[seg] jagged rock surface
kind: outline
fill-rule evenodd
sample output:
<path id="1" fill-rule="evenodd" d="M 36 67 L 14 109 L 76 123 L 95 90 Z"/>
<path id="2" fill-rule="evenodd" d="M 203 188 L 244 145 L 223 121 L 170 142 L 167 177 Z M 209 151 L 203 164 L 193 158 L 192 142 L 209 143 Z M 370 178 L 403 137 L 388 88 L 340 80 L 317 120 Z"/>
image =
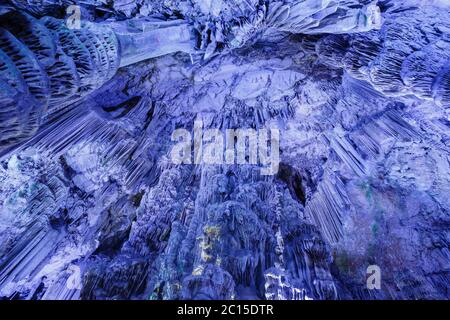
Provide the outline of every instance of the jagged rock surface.
<path id="1" fill-rule="evenodd" d="M 209 59 L 192 64 L 194 57 L 179 52 L 120 68 L 110 80 L 70 106 L 70 112 L 62 112 L 28 141 L 3 157 L 0 167 L 0 297 L 7 299 L 440 299 L 450 298 L 449 205 L 450 180 L 448 104 L 449 88 L 448 9 L 416 6 L 414 0 L 397 6 L 394 1 L 380 1 L 384 21 L 380 30 L 334 35 L 304 35 L 306 29 L 273 31 L 284 14 L 278 1 L 259 7 L 260 1 L 247 1 L 254 6 L 218 7 L 216 3 L 231 4 L 235 1 L 207 1 L 173 1 L 165 5 L 160 1 L 107 1 L 103 6 L 115 20 L 156 14 L 171 16 L 176 10 L 203 35 L 206 26 L 215 30 L 215 38 L 205 38 L 199 53 Z M 278 128 L 281 132 L 281 162 L 277 176 L 262 176 L 257 165 L 176 165 L 170 160 L 171 134 L 177 127 L 191 130 L 195 119 L 202 119 L 204 128 Z M 310 4 L 315 13 L 338 4 L 345 8 L 368 8 L 370 1 L 305 1 L 283 1 L 283 7 Z M 374 263 L 382 269 L 382 290 L 366 289 L 366 268 Z M 47 54 L 56 50 L 50 43 L 35 50 L 32 61 L 53 66 Z M 260 9 L 278 7 L 276 17 L 258 20 Z M 325 25 L 339 25 L 339 21 L 324 14 L 313 29 Z M 8 106 L 11 83 L 6 83 L 0 99 L 2 108 Z M 43 96 L 32 90 L 22 93 L 20 98 L 30 102 Z M 23 1 L 14 1 L 37 16 L 54 12 L 36 12 Z M 15 73 L 0 64 L 0 80 Z M 0 131 L 12 115 L 1 111 Z M 320 2 L 330 4 L 321 9 L 312 6 Z M 35 30 L 43 40 L 46 28 Z M 37 20 L 28 13 L 20 17 Z M 22 80 L 13 83 L 27 87 Z"/>

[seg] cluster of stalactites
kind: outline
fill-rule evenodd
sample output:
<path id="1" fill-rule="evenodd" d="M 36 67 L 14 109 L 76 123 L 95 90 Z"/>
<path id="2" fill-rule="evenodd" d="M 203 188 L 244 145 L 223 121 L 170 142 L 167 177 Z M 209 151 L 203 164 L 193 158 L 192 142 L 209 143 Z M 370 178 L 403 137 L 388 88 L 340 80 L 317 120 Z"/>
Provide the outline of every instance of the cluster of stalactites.
<path id="1" fill-rule="evenodd" d="M 336 34 L 364 32 L 381 28 L 381 12 L 376 2 L 361 6 L 360 1 L 348 0 L 324 0 L 320 1 L 314 0 L 295 1 L 289 0 L 284 1 L 273 1 L 268 5 L 267 24 L 270 27 L 275 28 L 281 31 L 305 34 L 320 34 L 329 33 Z"/>
<path id="2" fill-rule="evenodd" d="M 10 3 L 15 7 L 21 10 L 27 11 L 27 12 L 36 16 L 54 15 L 60 13 L 65 10 L 68 6 L 82 2 L 86 7 L 86 5 L 99 6 L 102 2 L 95 0 L 86 0 L 82 1 L 72 0 L 9 0 Z"/>
<path id="3" fill-rule="evenodd" d="M 268 35 L 288 33 L 311 35 L 328 34 L 346 34 L 364 32 L 381 28 L 382 21 L 380 8 L 374 2 L 354 0 L 283 0 L 261 1 L 253 0 L 251 6 L 245 2 L 240 2 L 233 6 L 234 0 L 215 0 L 202 12 L 207 12 L 219 20 L 201 26 L 199 32 L 203 34 L 201 38 L 199 49 L 204 50 L 206 59 L 214 55 L 221 48 L 227 48 L 231 49 L 238 48 L 251 44 Z M 195 0 L 197 4 L 203 4 L 207 1 Z"/>
<path id="4" fill-rule="evenodd" d="M 446 108 L 450 106 L 450 25 L 447 18 L 421 10 L 413 11 L 407 16 L 393 16 L 385 23 L 380 31 L 374 31 L 350 37 L 344 36 L 328 36 L 320 40 L 316 45 L 316 51 L 323 61 L 333 66 L 342 67 L 353 77 L 370 82 L 377 90 L 391 96 L 413 95 L 426 100 L 433 100 L 438 105 Z"/>
<path id="5" fill-rule="evenodd" d="M 40 126 L 44 118 L 51 117 L 66 105 L 93 91 L 114 75 L 119 65 L 118 44 L 116 36 L 110 29 L 101 27 L 95 24 L 83 23 L 83 27 L 77 30 L 68 28 L 63 21 L 50 17 L 37 19 L 26 13 L 9 9 L 0 18 L 0 152 L 11 146 L 32 136 Z"/>

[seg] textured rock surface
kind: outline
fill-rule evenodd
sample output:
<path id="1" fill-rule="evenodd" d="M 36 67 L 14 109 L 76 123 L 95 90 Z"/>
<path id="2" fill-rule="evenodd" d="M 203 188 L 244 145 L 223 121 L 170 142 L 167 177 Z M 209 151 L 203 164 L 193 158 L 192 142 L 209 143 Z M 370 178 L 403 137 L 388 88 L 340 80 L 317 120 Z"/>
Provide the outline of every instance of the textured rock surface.
<path id="1" fill-rule="evenodd" d="M 48 1 L 49 6 L 36 7 L 33 1 L 10 1 L 23 12 L 5 8 L 2 12 L 39 25 L 32 34 L 15 33 L 6 15 L 0 20 L 3 43 L 0 47 L 0 141 L 3 154 L 0 163 L 0 297 L 6 299 L 448 299 L 450 270 L 449 232 L 450 222 L 448 196 L 450 189 L 449 136 L 450 71 L 450 10 L 443 0 L 425 6 L 417 1 L 379 1 L 377 5 L 369 1 L 221 1 L 217 0 L 173 1 L 82 1 L 82 14 L 88 15 L 90 28 L 76 32 L 76 38 L 54 37 L 54 33 L 66 33 L 63 23 L 64 7 L 78 1 Z M 170 158 L 172 132 L 179 127 L 192 131 L 195 119 L 201 119 L 205 128 L 279 128 L 281 161 L 277 175 L 262 176 L 258 165 L 175 165 Z M 131 49 L 132 63 L 120 64 L 120 44 L 140 31 L 165 29 L 168 25 L 191 29 L 195 45 L 176 39 L 158 53 L 152 60 Z M 113 69 L 92 68 L 80 73 L 84 61 L 76 59 L 84 39 L 101 29 L 118 38 L 117 47 L 98 46 L 94 61 L 102 62 L 100 52 L 117 57 Z M 381 290 L 367 290 L 366 271 L 369 264 L 381 267 Z M 84 75 L 73 89 L 67 75 Z M 92 85 L 79 95 L 84 80 Z M 17 53 L 11 52 L 13 44 L 19 44 Z M 42 99 L 50 107 L 41 111 Z"/>

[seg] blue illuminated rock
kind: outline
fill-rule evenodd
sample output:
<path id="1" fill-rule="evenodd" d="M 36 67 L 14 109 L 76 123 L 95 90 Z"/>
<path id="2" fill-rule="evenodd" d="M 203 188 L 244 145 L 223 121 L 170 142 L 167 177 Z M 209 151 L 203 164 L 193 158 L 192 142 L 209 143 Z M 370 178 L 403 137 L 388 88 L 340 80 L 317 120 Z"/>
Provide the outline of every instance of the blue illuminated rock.
<path id="1" fill-rule="evenodd" d="M 444 1 L 399 1 L 331 0 L 236 1 L 228 0 L 49 1 L 37 7 L 35 1 L 13 0 L 0 8 L 0 299 L 380 299 L 449 299 L 450 262 L 448 230 L 450 225 L 449 105 L 450 101 L 450 9 Z M 280 133 L 280 162 L 275 175 L 261 175 L 262 164 L 176 164 L 171 158 L 175 129 L 185 129 L 194 137 L 194 120 L 202 120 L 202 133 L 214 128 L 225 135 L 227 129 L 277 129 Z M 64 19 L 67 5 L 81 5 L 82 29 L 69 29 Z M 381 290 L 367 287 L 368 266 L 378 266 L 381 271 Z"/>

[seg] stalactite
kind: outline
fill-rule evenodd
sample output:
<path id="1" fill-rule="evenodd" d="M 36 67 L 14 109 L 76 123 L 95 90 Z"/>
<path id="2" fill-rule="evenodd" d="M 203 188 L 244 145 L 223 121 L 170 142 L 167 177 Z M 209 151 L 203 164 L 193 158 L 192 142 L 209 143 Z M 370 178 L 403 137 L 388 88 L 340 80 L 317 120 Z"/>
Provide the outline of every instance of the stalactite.
<path id="1" fill-rule="evenodd" d="M 352 76 L 369 82 L 378 90 L 390 96 L 398 96 L 413 94 L 422 99 L 434 99 L 437 103 L 447 108 L 448 104 L 444 95 L 440 95 L 439 92 L 445 92 L 446 81 L 440 81 L 445 78 L 446 66 L 450 57 L 448 53 L 448 29 L 438 26 L 439 22 L 434 18 L 429 17 L 430 11 L 424 10 L 419 24 L 410 24 L 418 17 L 409 15 L 403 16 L 392 12 L 392 18 L 395 23 L 389 22 L 385 23 L 379 32 L 375 31 L 359 35 L 348 40 L 343 36 L 331 36 L 320 41 L 316 47 L 317 52 L 325 57 L 333 57 L 323 61 L 331 64 L 344 62 L 344 67 Z"/>
<path id="2" fill-rule="evenodd" d="M 448 297 L 448 194 L 450 190 L 448 110 L 450 76 L 448 46 L 448 11 L 414 2 L 350 0 L 214 1 L 70 1 L 47 1 L 40 7 L 32 0 L 11 0 L 12 5 L 0 9 L 0 299 L 432 299 Z M 223 134 L 229 129 L 276 130 L 280 133 L 278 172 L 270 176 L 261 175 L 262 164 L 176 164 L 171 157 L 174 130 L 185 129 L 193 139 L 194 121 L 202 121 L 202 132 L 212 128 Z M 80 5 L 84 18 L 81 29 L 69 29 L 62 19 L 67 4 Z M 375 264 L 382 268 L 382 290 L 371 291 L 366 286 L 367 266 Z"/>

